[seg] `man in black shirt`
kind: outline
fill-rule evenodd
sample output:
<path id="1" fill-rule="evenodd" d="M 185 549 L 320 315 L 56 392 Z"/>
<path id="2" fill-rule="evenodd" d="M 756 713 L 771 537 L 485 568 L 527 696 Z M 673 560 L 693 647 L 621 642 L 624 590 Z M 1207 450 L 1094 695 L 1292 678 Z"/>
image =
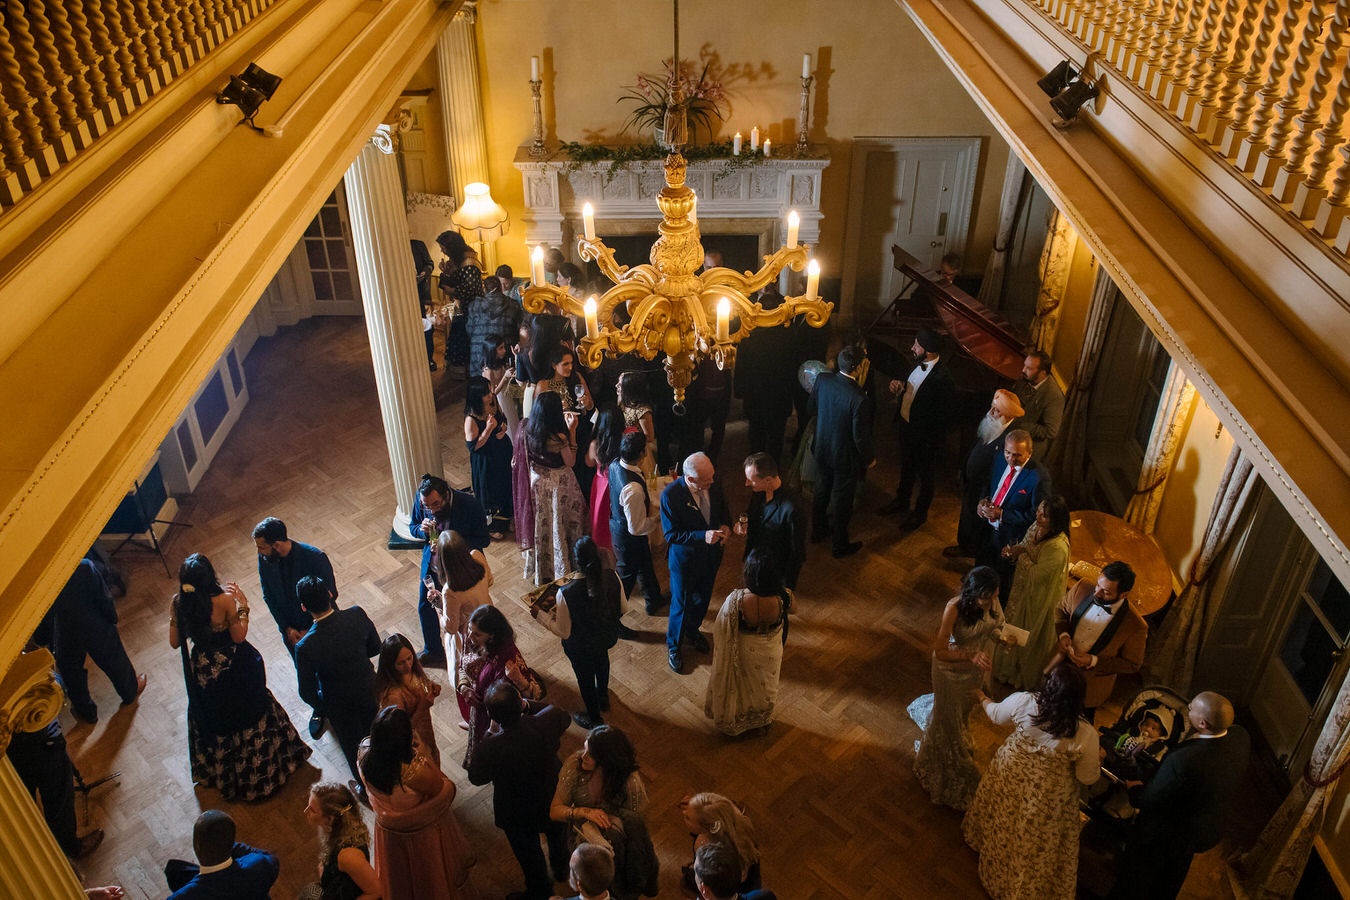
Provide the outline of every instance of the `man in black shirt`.
<path id="1" fill-rule="evenodd" d="M 784 572 L 786 587 L 795 590 L 805 556 L 806 530 L 798 498 L 783 487 L 776 461 L 766 453 L 754 453 L 746 459 L 744 465 L 747 486 L 753 491 L 744 523 L 738 521 L 735 532 L 747 536 L 744 553 L 747 557 L 751 550 L 757 549 L 774 557 Z"/>

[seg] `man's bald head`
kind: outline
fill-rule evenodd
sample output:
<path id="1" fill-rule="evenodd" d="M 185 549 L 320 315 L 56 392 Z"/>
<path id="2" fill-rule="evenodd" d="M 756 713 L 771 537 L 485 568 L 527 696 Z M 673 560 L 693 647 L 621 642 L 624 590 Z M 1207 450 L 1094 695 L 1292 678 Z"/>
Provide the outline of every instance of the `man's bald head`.
<path id="1" fill-rule="evenodd" d="M 1229 729 L 1235 721 L 1235 711 L 1230 701 L 1218 693 L 1207 691 L 1199 694 L 1190 702 L 1188 709 L 1188 717 L 1193 727 L 1202 734 L 1221 734 Z"/>

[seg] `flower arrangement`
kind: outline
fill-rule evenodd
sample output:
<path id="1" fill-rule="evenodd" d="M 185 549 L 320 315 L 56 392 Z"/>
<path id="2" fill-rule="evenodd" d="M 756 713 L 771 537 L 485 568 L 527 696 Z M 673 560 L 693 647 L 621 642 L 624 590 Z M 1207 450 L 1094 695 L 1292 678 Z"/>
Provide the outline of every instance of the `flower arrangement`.
<path id="1" fill-rule="evenodd" d="M 701 126 L 710 132 L 713 117 L 723 120 L 726 97 L 721 81 L 709 75 L 711 60 L 704 64 L 696 78 L 692 62 L 680 61 L 674 80 L 678 84 L 690 128 Z M 617 102 L 631 102 L 637 104 L 631 111 L 623 129 L 650 127 L 655 130 L 663 129 L 672 83 L 672 59 L 663 61 L 663 71 L 660 75 L 639 73 L 636 85 L 628 86 Z"/>

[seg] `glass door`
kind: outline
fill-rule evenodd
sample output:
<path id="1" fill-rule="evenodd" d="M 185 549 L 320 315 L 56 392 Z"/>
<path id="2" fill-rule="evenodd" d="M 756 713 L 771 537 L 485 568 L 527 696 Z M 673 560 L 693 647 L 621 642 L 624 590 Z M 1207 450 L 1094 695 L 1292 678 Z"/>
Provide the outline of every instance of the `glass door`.
<path id="1" fill-rule="evenodd" d="M 305 232 L 301 241 L 309 270 L 314 303 L 312 308 L 315 315 L 362 315 L 362 309 L 343 185 L 340 183 L 324 202 L 318 213 Z"/>

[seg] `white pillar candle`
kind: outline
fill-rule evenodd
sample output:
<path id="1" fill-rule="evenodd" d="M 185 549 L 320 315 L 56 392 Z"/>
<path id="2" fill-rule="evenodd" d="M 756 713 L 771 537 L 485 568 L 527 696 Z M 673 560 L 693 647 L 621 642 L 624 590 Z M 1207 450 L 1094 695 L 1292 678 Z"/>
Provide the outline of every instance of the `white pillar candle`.
<path id="1" fill-rule="evenodd" d="M 763 143 L 763 155 L 768 158 L 771 154 L 771 139 L 766 138 Z"/>
<path id="2" fill-rule="evenodd" d="M 544 260 L 544 251 L 542 246 L 536 246 L 531 254 L 531 278 L 532 282 L 535 287 L 541 287 L 545 285 Z"/>
<path id="3" fill-rule="evenodd" d="M 540 58 L 537 56 L 531 56 L 531 81 L 540 81 Z"/>
<path id="4" fill-rule="evenodd" d="M 725 296 L 719 299 L 717 306 L 717 340 L 723 342 L 729 339 L 730 300 Z"/>
<path id="5" fill-rule="evenodd" d="M 752 129 L 750 136 L 750 150 L 753 152 L 759 149 L 760 141 L 760 133 L 758 127 L 754 126 Z"/>
<path id="6" fill-rule="evenodd" d="M 807 282 L 805 299 L 809 301 L 815 301 L 818 297 L 818 292 L 820 273 L 820 267 L 817 261 L 813 259 L 808 263 L 807 271 L 808 275 Z"/>
<path id="7" fill-rule="evenodd" d="M 695 192 L 693 196 L 690 213 L 690 219 L 692 223 L 696 225 L 698 221 L 697 206 L 698 208 L 698 198 Z"/>
<path id="8" fill-rule="evenodd" d="M 802 71 L 802 78 L 807 78 L 811 77 L 811 54 L 806 52 L 803 56 Z"/>
<path id="9" fill-rule="evenodd" d="M 799 215 L 795 210 L 791 210 L 788 215 L 787 219 L 788 227 L 786 245 L 789 250 L 796 249 L 798 242 L 800 219 Z"/>
<path id="10" fill-rule="evenodd" d="M 584 306 L 584 312 L 587 334 L 588 338 L 597 338 L 599 334 L 597 314 L 597 300 L 595 294 L 585 299 Z"/>
<path id="11" fill-rule="evenodd" d="M 586 202 L 582 209 L 585 241 L 594 242 L 596 239 L 594 217 L 594 207 L 590 202 Z"/>
<path id="12" fill-rule="evenodd" d="M 733 139 L 733 155 L 739 156 L 742 150 L 742 144 L 743 140 L 741 132 L 736 132 Z"/>

